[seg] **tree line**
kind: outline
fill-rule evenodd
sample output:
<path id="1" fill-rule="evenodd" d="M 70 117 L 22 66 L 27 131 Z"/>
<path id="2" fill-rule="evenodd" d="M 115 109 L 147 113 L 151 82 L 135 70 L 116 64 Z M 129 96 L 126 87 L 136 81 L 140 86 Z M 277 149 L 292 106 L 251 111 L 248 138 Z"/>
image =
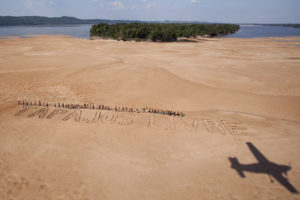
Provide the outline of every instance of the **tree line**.
<path id="1" fill-rule="evenodd" d="M 100 23 L 92 26 L 90 30 L 90 36 L 92 37 L 97 36 L 106 39 L 111 39 L 127 41 L 128 40 L 143 41 L 147 40 L 156 41 L 176 41 L 180 37 L 187 37 L 187 38 L 199 36 L 210 36 L 210 37 L 222 35 L 231 34 L 239 30 L 239 25 L 231 24 L 197 24 L 175 23 L 137 23 L 120 23 L 114 24 Z"/>
<path id="2" fill-rule="evenodd" d="M 108 23 L 128 23 L 131 21 L 125 20 L 118 20 L 98 19 L 77 19 L 79 18 L 65 16 L 61 17 L 53 17 L 33 16 L 23 16 L 19 17 L 13 16 L 0 16 L 0 26 L 19 26 L 44 25 L 66 25 L 83 24 L 87 24 Z"/>
<path id="3" fill-rule="evenodd" d="M 300 24 L 263 24 L 263 26 L 276 26 L 289 27 L 296 28 L 300 28 Z"/>

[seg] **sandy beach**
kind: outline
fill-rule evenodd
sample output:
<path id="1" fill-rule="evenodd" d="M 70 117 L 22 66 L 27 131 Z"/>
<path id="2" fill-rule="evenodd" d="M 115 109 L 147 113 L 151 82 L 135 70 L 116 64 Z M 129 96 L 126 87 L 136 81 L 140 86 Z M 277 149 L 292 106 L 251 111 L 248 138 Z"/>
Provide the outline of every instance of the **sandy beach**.
<path id="1" fill-rule="evenodd" d="M 255 164 L 259 163 L 248 143 L 252 143 L 270 162 L 290 167 L 280 180 L 288 180 L 295 190 L 300 192 L 300 37 L 264 38 L 252 39 L 200 38 L 193 42 L 156 43 L 150 42 L 130 42 L 78 39 L 65 36 L 38 36 L 30 38 L 0 38 L 0 200 L 17 199 L 90 200 L 139 199 L 160 200 L 202 199 L 209 200 L 222 199 L 226 200 L 257 199 L 300 199 L 300 195 L 290 189 L 286 182 L 281 183 L 275 178 L 270 178 L 267 173 L 248 172 L 243 166 L 245 177 L 241 177 L 233 167 L 231 158 L 236 158 L 241 165 Z M 167 109 L 185 113 L 184 118 L 150 113 L 120 112 L 92 109 L 67 109 L 63 108 L 17 105 L 18 100 L 30 102 L 41 101 L 50 103 L 86 104 Z"/>

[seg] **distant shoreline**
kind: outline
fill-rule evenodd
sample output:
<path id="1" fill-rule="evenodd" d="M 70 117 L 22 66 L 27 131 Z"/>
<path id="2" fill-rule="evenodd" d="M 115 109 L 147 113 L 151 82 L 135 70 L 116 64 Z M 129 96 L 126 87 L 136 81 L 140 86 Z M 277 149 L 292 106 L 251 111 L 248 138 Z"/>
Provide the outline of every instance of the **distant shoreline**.
<path id="1" fill-rule="evenodd" d="M 0 37 L 16 37 L 22 37 L 20 38 L 28 37 L 32 37 L 38 35 L 62 35 L 77 38 L 86 39 L 90 39 L 90 31 L 91 25 L 85 24 L 78 24 L 74 25 L 46 25 L 24 26 L 0 26 Z M 241 25 L 239 30 L 233 34 L 229 34 L 224 36 L 217 36 L 213 38 L 259 38 L 280 37 L 300 37 L 300 28 L 283 27 L 254 25 L 255 26 L 245 26 Z M 193 38 L 189 38 L 189 40 L 193 40 Z"/>
<path id="2" fill-rule="evenodd" d="M 56 25 L 82 25 L 87 24 L 91 25 L 101 23 L 115 24 L 116 23 L 129 23 L 133 22 L 142 23 L 163 23 L 167 24 L 174 23 L 185 24 L 183 23 L 194 24 L 233 24 L 233 23 L 215 22 L 192 21 L 178 21 L 176 20 L 172 21 L 168 20 L 160 21 L 150 21 L 128 20 L 122 20 L 100 19 L 81 19 L 73 17 L 66 16 L 58 17 L 33 16 L 32 16 L 0 16 L 0 26 L 38 26 L 43 25 L 47 26 Z M 290 23 L 279 23 L 265 24 L 267 23 L 262 24 L 254 23 L 235 23 L 239 25 L 250 25 L 273 26 L 280 26 L 289 27 L 300 28 L 300 24 Z"/>
<path id="3" fill-rule="evenodd" d="M 19 16 L 21 17 L 13 16 L 0 16 L 0 26 L 25 26 L 46 25 L 78 25 L 87 24 L 108 23 L 126 23 L 130 21 L 126 20 L 117 20 L 97 19 L 80 19 L 73 17 L 69 17 L 65 16 L 61 17 L 53 17 L 33 16 Z"/>

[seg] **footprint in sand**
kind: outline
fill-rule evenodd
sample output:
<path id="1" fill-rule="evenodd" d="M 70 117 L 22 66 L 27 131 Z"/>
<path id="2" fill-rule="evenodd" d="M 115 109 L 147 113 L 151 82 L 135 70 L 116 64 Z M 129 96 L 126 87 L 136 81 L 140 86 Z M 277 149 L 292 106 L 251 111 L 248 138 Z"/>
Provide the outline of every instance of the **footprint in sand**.
<path id="1" fill-rule="evenodd" d="M 1 183 L 0 189 L 1 193 L 1 199 L 13 199 L 19 197 L 22 193 L 25 190 L 30 186 L 30 182 L 24 177 L 13 174 L 10 174 L 6 176 L 1 180 L 5 180 Z"/>

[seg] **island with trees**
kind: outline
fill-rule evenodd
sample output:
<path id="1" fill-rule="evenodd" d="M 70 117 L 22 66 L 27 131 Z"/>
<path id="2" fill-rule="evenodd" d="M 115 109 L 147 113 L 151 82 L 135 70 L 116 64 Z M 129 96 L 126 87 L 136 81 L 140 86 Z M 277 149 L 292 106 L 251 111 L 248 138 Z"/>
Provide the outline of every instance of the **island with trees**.
<path id="1" fill-rule="evenodd" d="M 92 26 L 90 30 L 90 34 L 91 38 L 98 37 L 104 39 L 110 39 L 128 41 L 157 41 L 164 42 L 177 41 L 178 38 L 188 38 L 200 36 L 207 36 L 211 37 L 229 34 L 231 34 L 239 30 L 239 25 L 231 24 L 198 24 L 176 23 L 138 23 L 135 22 L 131 23 L 120 23 L 114 24 L 100 23 Z"/>

